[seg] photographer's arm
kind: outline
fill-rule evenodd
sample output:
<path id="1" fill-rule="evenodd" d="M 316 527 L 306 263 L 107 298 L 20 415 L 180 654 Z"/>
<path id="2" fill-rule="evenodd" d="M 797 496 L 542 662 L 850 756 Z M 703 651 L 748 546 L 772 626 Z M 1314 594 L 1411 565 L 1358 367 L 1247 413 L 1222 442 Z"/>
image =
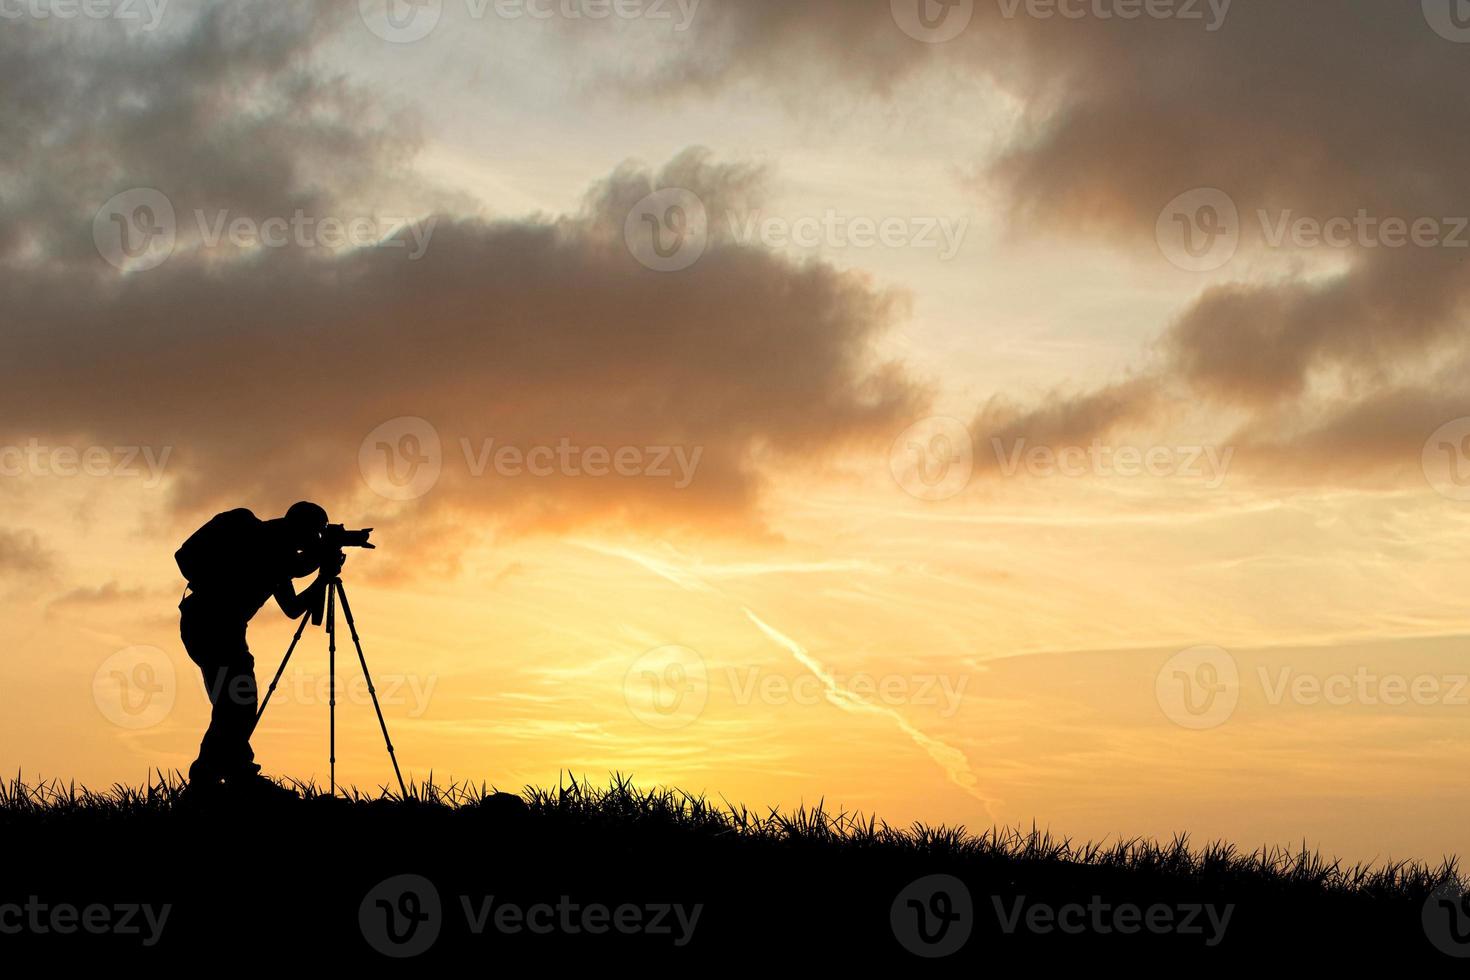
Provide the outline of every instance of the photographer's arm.
<path id="1" fill-rule="evenodd" d="M 320 605 L 320 596 L 323 592 L 329 579 L 321 575 L 306 589 L 298 594 L 295 590 L 293 582 L 289 579 L 278 585 L 274 593 L 274 597 L 282 611 L 287 617 L 294 620 L 299 618 Z"/>
<path id="2" fill-rule="evenodd" d="M 289 618 L 296 619 L 307 613 L 320 609 L 323 603 L 325 591 L 340 573 L 344 559 L 340 552 L 326 558 L 319 563 L 320 570 L 316 579 L 308 588 L 299 594 L 295 591 L 293 578 L 287 578 L 276 587 L 274 596 L 283 613 Z M 311 568 L 316 570 L 318 563 L 313 560 Z"/>

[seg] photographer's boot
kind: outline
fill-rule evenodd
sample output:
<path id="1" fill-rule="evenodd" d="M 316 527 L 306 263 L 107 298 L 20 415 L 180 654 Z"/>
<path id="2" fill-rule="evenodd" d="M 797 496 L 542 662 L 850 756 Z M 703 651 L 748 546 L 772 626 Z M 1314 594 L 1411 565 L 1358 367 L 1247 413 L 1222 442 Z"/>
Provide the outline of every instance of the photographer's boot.
<path id="1" fill-rule="evenodd" d="M 300 800 L 299 794 L 295 790 L 281 785 L 256 771 L 224 781 L 224 785 L 229 793 L 243 799 L 271 802 Z"/>

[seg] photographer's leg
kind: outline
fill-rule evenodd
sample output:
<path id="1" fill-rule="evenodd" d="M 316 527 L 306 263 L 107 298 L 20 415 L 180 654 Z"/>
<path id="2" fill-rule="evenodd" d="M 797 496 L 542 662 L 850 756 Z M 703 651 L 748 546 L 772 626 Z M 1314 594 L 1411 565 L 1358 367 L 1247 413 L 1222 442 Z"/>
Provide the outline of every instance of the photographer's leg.
<path id="1" fill-rule="evenodd" d="M 246 647 L 243 624 L 208 624 L 209 628 L 200 628 L 200 624 L 192 623 L 185 631 L 185 641 L 191 657 L 200 667 L 212 707 L 210 724 L 201 742 L 199 755 L 190 770 L 190 781 L 209 782 L 257 773 L 249 743 L 257 702 L 253 658 Z"/>
<path id="2" fill-rule="evenodd" d="M 249 742 L 258 708 L 258 693 L 254 670 L 254 658 L 247 651 L 233 661 L 228 668 L 225 714 L 221 720 L 220 751 L 227 779 L 252 776 L 260 770 L 253 762 L 253 751 Z"/>
<path id="3" fill-rule="evenodd" d="M 210 723 L 201 741 L 198 756 L 190 768 L 189 778 L 191 783 L 202 783 L 215 782 L 225 774 L 223 746 L 228 744 L 228 717 L 227 696 L 229 669 L 225 664 L 207 662 L 200 664 L 207 694 L 212 706 Z"/>

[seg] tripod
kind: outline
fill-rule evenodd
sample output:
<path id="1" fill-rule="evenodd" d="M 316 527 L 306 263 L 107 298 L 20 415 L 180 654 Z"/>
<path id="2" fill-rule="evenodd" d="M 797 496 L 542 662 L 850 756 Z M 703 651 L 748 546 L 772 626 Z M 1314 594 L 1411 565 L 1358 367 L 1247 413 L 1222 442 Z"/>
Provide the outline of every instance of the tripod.
<path id="1" fill-rule="evenodd" d="M 335 705 L 336 606 L 339 601 L 350 631 L 360 664 L 402 795 L 406 799 L 408 795 L 366 661 L 342 580 L 338 577 L 327 582 L 325 621 L 325 630 L 329 643 L 329 756 L 331 793 L 335 798 Z M 308 621 L 320 622 L 320 605 L 315 616 L 310 612 L 303 615 L 299 626 L 258 710 L 252 732 L 259 723 L 283 673 L 306 628 Z"/>

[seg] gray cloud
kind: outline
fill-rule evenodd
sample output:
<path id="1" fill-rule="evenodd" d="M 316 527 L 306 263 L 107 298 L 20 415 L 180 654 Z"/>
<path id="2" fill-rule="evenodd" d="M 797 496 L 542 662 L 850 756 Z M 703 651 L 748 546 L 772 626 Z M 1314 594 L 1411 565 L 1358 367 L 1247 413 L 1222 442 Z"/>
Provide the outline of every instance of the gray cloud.
<path id="1" fill-rule="evenodd" d="M 691 149 L 658 170 L 629 163 L 591 189 L 577 214 L 492 222 L 440 213 L 424 256 L 412 262 L 398 249 L 267 248 L 251 252 L 205 247 L 183 235 L 172 258 L 154 270 L 121 275 L 100 259 L 91 241 L 92 213 L 112 194 L 131 185 L 158 188 L 184 217 L 198 207 L 259 219 L 300 209 L 347 218 L 377 194 L 400 195 L 405 146 L 395 125 L 368 110 L 364 97 L 314 68 L 313 49 L 334 27 L 334 16 L 261 3 L 210 6 L 184 31 L 138 44 L 98 41 L 82 55 L 29 30 L 3 35 L 35 97 L 10 120 L 39 139 L 8 153 L 0 178 L 11 189 L 0 301 L 10 320 L 0 364 L 0 436 L 170 447 L 175 509 L 187 515 L 244 503 L 270 513 L 305 495 L 333 501 L 365 493 L 358 457 L 364 438 L 382 422 L 405 415 L 429 419 L 444 439 L 444 477 L 414 508 L 424 549 L 453 551 L 460 516 L 494 516 L 511 529 L 560 528 L 591 521 L 711 528 L 757 524 L 764 465 L 813 459 L 855 443 L 879 444 L 924 405 L 925 394 L 899 367 L 875 361 L 871 346 L 903 304 L 855 276 L 718 239 L 692 268 L 664 275 L 638 264 L 622 238 L 629 207 L 657 187 L 682 185 L 716 209 L 759 194 L 764 172 Z M 658 479 L 473 476 L 460 440 L 477 452 L 490 437 L 499 445 L 672 446 L 700 451 L 698 474 L 686 488 Z"/>

